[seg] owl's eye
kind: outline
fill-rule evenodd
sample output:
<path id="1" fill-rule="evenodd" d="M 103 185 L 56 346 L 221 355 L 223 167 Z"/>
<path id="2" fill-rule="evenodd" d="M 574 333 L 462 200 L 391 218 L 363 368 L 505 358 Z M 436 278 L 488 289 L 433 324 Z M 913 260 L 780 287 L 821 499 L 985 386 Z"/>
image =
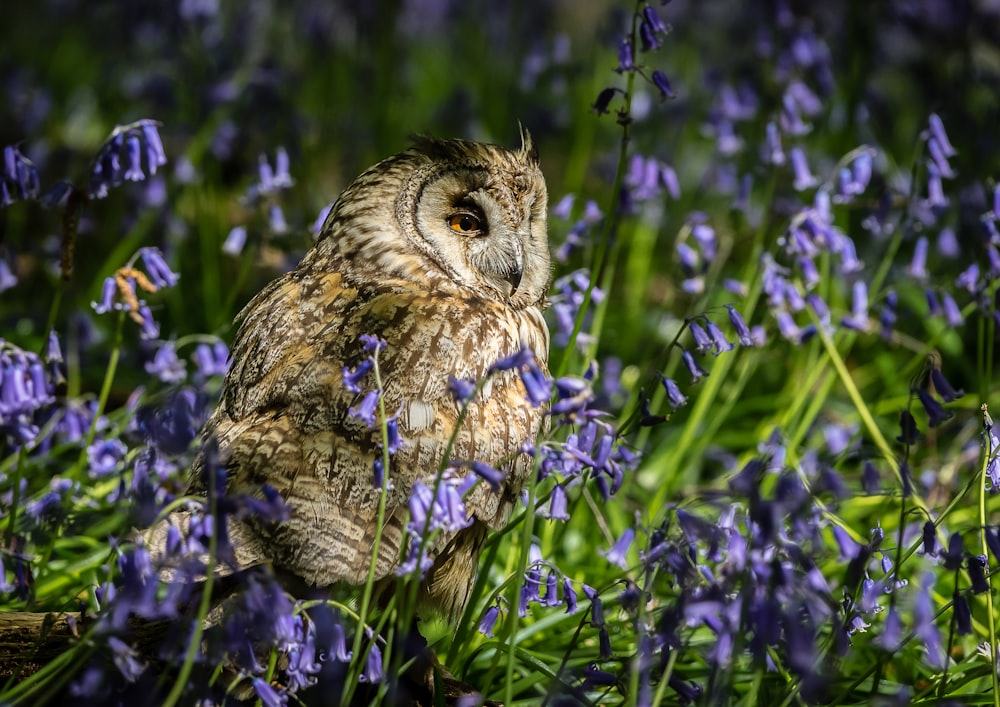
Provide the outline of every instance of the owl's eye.
<path id="1" fill-rule="evenodd" d="M 450 229 L 455 232 L 463 235 L 474 236 L 481 235 L 484 231 L 480 217 L 467 211 L 462 211 L 455 213 L 448 217 L 447 222 Z"/>

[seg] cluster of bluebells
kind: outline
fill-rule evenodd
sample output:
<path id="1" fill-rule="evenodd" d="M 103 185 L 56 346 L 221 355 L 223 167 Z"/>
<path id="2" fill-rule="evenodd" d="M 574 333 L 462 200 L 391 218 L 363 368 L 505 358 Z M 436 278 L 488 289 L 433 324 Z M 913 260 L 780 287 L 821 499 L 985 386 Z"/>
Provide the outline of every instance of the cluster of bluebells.
<path id="1" fill-rule="evenodd" d="M 573 222 L 563 241 L 556 249 L 553 255 L 557 262 L 566 263 L 572 254 L 582 249 L 587 240 L 588 232 L 603 222 L 603 214 L 594 200 L 586 200 L 581 214 L 573 221 L 573 215 L 576 198 L 574 194 L 567 194 L 554 205 L 550 211 L 553 217 L 568 223 Z"/>
<path id="2" fill-rule="evenodd" d="M 290 160 L 285 147 L 278 147 L 276 151 L 273 166 L 266 155 L 262 154 L 258 156 L 258 169 L 256 181 L 249 186 L 243 201 L 250 206 L 262 205 L 266 209 L 269 234 L 280 235 L 290 232 L 284 211 L 277 200 L 277 196 L 294 185 L 294 180 L 290 173 Z M 223 243 L 222 251 L 230 255 L 236 256 L 241 253 L 247 241 L 248 233 L 246 225 L 237 225 L 231 229 Z"/>
<path id="3" fill-rule="evenodd" d="M 703 357 L 711 352 L 715 357 L 735 349 L 736 345 L 729 340 L 721 328 L 707 314 L 688 319 L 687 324 L 694 346 L 694 350 L 680 346 L 682 362 L 690 375 L 692 384 L 696 383 L 709 374 L 694 355 L 696 353 Z M 726 305 L 728 320 L 736 335 L 738 344 L 742 347 L 751 347 L 762 346 L 764 342 L 764 334 L 762 328 L 758 326 L 751 329 L 734 306 Z M 661 374 L 660 377 L 669 407 L 675 410 L 687 404 L 688 399 L 675 379 Z M 643 418 L 644 424 L 651 424 L 663 420 L 645 411 Z"/>
<path id="4" fill-rule="evenodd" d="M 386 347 L 386 341 L 374 335 L 363 334 L 360 339 L 363 351 L 366 355 L 358 365 L 352 368 L 345 366 L 342 373 L 343 386 L 350 392 L 360 396 L 358 402 L 349 409 L 349 415 L 371 429 L 381 432 L 381 421 L 378 415 L 383 390 L 378 387 L 366 388 L 364 384 L 366 378 L 377 366 L 378 353 Z M 389 457 L 396 453 L 402 444 L 398 429 L 398 417 L 394 414 L 385 419 L 386 434 L 384 440 L 379 442 L 373 464 L 373 478 L 375 488 L 386 488 L 384 457 L 386 453 Z"/>
<path id="5" fill-rule="evenodd" d="M 246 685 L 243 691 L 270 705 L 286 704 L 290 697 L 317 684 L 328 663 L 346 664 L 351 660 L 344 627 L 336 613 L 323 603 L 306 612 L 300 603 L 293 602 L 269 572 L 260 567 L 239 572 L 239 592 L 221 601 L 221 612 L 199 631 L 195 627 L 205 619 L 196 613 L 207 575 L 234 561 L 234 549 L 226 532 L 229 522 L 253 516 L 260 522 L 275 522 L 287 518 L 288 510 L 281 498 L 267 485 L 257 495 L 226 493 L 224 465 L 211 462 L 212 450 L 205 450 L 210 460 L 204 466 L 204 482 L 209 489 L 208 500 L 188 501 L 184 514 L 169 516 L 160 545 L 151 551 L 142 542 L 120 549 L 112 578 L 95 591 L 99 608 L 94 637 L 106 644 L 113 668 L 97 658 L 70 685 L 73 696 L 97 701 L 116 694 L 141 695 L 154 688 L 158 671 L 147 662 L 150 656 L 179 665 L 189 659 L 195 666 L 185 687 L 185 699 L 220 703 L 238 682 Z M 133 641 L 134 620 L 165 623 L 152 654 L 148 642 L 141 651 Z M 278 674 L 268 670 L 268 654 L 273 648 L 286 657 Z M 363 675 L 378 680 L 382 668 L 376 661 Z M 211 677 L 220 665 L 229 677 L 219 682 Z M 227 580 L 217 574 L 216 583 Z"/>
<path id="6" fill-rule="evenodd" d="M 156 121 L 145 119 L 122 126 L 117 126 L 100 149 L 94 159 L 86 192 L 91 199 L 104 199 L 111 189 L 118 187 L 126 182 L 140 182 L 156 174 L 158 168 L 166 164 L 167 160 Z M 56 201 L 62 200 L 57 196 Z"/>
<path id="7" fill-rule="evenodd" d="M 179 276 L 171 270 L 158 249 L 144 246 L 127 263 L 116 271 L 114 275 L 106 277 L 103 283 L 99 300 L 91 303 L 93 310 L 100 315 L 115 311 L 125 311 L 128 315 L 140 328 L 140 337 L 149 340 L 156 339 L 160 332 L 160 327 L 153 317 L 152 310 L 146 302 L 138 297 L 140 291 L 152 293 L 164 288 L 173 287 L 178 282 Z M 141 259 L 145 272 L 134 266 L 137 259 Z"/>
<path id="8" fill-rule="evenodd" d="M 659 49 L 670 28 L 653 7 L 644 1 L 637 3 L 634 13 L 632 32 L 620 41 L 618 53 L 618 64 L 616 71 L 620 74 L 636 74 L 642 78 L 657 91 L 662 101 L 676 95 L 665 73 L 657 68 L 650 73 L 635 60 L 635 45 L 638 38 L 640 51 L 647 53 Z M 610 104 L 617 94 L 626 95 L 624 90 L 614 87 L 607 87 L 600 92 L 592 107 L 597 114 L 608 114 Z M 623 106 L 618 113 L 619 122 L 626 123 L 630 120 L 627 108 Z"/>

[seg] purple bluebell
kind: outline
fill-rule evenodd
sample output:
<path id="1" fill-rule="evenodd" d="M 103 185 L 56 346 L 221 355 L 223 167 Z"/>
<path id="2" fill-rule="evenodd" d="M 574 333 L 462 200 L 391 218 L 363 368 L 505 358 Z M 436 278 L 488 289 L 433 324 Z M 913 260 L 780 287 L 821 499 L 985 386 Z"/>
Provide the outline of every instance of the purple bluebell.
<path id="1" fill-rule="evenodd" d="M 237 256 L 242 252 L 247 240 L 247 229 L 243 226 L 235 226 L 229 232 L 226 237 L 222 246 L 222 251 L 227 254 L 233 256 Z"/>
<path id="2" fill-rule="evenodd" d="M 660 93 L 661 100 L 665 100 L 669 98 L 674 98 L 676 95 L 667 76 L 661 70 L 654 70 L 651 77 L 651 80 Z"/>
<path id="3" fill-rule="evenodd" d="M 923 552 L 928 555 L 933 556 L 936 554 L 936 524 L 931 520 L 927 520 L 923 526 L 922 531 Z"/>
<path id="4" fill-rule="evenodd" d="M 562 583 L 563 597 L 564 602 L 566 605 L 566 613 L 571 614 L 577 610 L 577 593 L 574 588 L 572 583 L 568 578 L 564 578 Z"/>
<path id="5" fill-rule="evenodd" d="M 280 235 L 287 233 L 289 228 L 282 209 L 280 205 L 272 203 L 268 209 L 268 225 L 271 232 L 275 234 Z"/>
<path id="6" fill-rule="evenodd" d="M 732 305 L 726 305 L 727 312 L 729 320 L 735 331 L 740 344 L 745 347 L 751 347 L 755 344 L 752 333 L 742 316 Z"/>
<path id="7" fill-rule="evenodd" d="M 921 388 L 914 391 L 917 395 L 920 402 L 928 416 L 928 426 L 933 428 L 948 420 L 951 416 L 931 395 L 929 391 Z"/>
<path id="8" fill-rule="evenodd" d="M 773 121 L 769 121 L 765 128 L 764 156 L 767 163 L 779 166 L 784 164 L 786 160 L 786 156 L 782 146 L 781 137 L 778 127 Z"/>
<path id="9" fill-rule="evenodd" d="M 620 537 L 609 550 L 602 552 L 607 560 L 623 569 L 628 569 L 627 557 L 627 553 L 633 542 L 635 535 L 635 530 L 627 527 Z"/>
<path id="10" fill-rule="evenodd" d="M 959 274 L 955 281 L 955 285 L 967 291 L 971 294 L 975 294 L 979 286 L 980 269 L 978 263 L 974 263 Z"/>
<path id="11" fill-rule="evenodd" d="M 125 141 L 127 166 L 122 177 L 127 181 L 139 182 L 146 178 L 141 166 L 141 146 L 139 138 L 134 135 L 130 135 Z"/>
<path id="12" fill-rule="evenodd" d="M 493 638 L 496 625 L 500 615 L 500 607 L 493 603 L 486 611 L 480 621 L 478 629 L 480 633 L 489 638 Z"/>
<path id="13" fill-rule="evenodd" d="M 449 392 L 454 400 L 458 403 L 466 403 L 471 399 L 475 391 L 475 381 L 468 379 L 459 379 L 449 375 L 448 386 Z"/>
<path id="14" fill-rule="evenodd" d="M 695 344 L 695 349 L 698 353 L 703 355 L 714 348 L 714 344 L 705 329 L 695 320 L 689 321 L 689 329 Z"/>
<path id="15" fill-rule="evenodd" d="M 102 314 L 110 312 L 115 306 L 114 298 L 117 291 L 117 285 L 114 277 L 108 277 L 103 281 L 101 297 L 99 301 L 92 302 L 91 306 L 97 314 Z"/>
<path id="16" fill-rule="evenodd" d="M 0 187 L 2 191 L 0 198 L 0 207 L 7 206 L 18 200 L 37 199 L 40 192 L 39 178 L 37 168 L 20 150 L 15 144 L 4 147 L 4 165 L 3 172 L 0 176 Z"/>
<path id="17" fill-rule="evenodd" d="M 269 683 L 263 679 L 255 676 L 251 681 L 254 692 L 264 707 L 282 707 L 288 703 L 287 697 L 284 692 L 276 689 Z M 252 648 L 248 649 L 252 652 Z"/>
<path id="18" fill-rule="evenodd" d="M 144 367 L 147 373 L 166 383 L 176 383 L 185 380 L 187 375 L 185 362 L 178 357 L 173 342 L 163 342 L 158 348 L 152 360 L 146 362 Z"/>
<path id="19" fill-rule="evenodd" d="M 698 363 L 691 352 L 685 349 L 682 349 L 682 359 L 684 364 L 691 375 L 693 383 L 697 383 L 700 379 L 709 375 Z"/>
<path id="20" fill-rule="evenodd" d="M 348 410 L 350 416 L 360 420 L 365 423 L 368 427 L 374 428 L 376 424 L 376 414 L 378 409 L 378 405 L 381 395 L 381 391 L 374 389 L 367 392 L 359 403 Z"/>
<path id="21" fill-rule="evenodd" d="M 632 45 L 628 39 L 623 39 L 619 45 L 618 54 L 619 63 L 615 71 L 621 73 L 635 70 Z"/>
<path id="22" fill-rule="evenodd" d="M 672 409 L 676 409 L 687 404 L 688 398 L 684 396 L 676 382 L 672 379 L 661 375 L 660 378 L 666 392 L 668 403 Z"/>
<path id="23" fill-rule="evenodd" d="M 606 88 L 601 90 L 592 106 L 592 110 L 599 115 L 607 114 L 609 111 L 609 105 L 618 90 L 614 88 Z"/>
<path id="24" fill-rule="evenodd" d="M 778 310 L 774 315 L 779 331 L 784 339 L 796 344 L 800 342 L 801 332 L 790 313 L 784 310 Z"/>
<path id="25" fill-rule="evenodd" d="M 229 349 L 223 341 L 217 341 L 210 345 L 206 343 L 199 343 L 192 355 L 197 371 L 196 378 L 201 379 L 216 376 L 223 376 L 228 372 Z"/>
<path id="26" fill-rule="evenodd" d="M 913 630 L 921 642 L 927 653 L 928 663 L 937 670 L 943 669 L 947 663 L 947 658 L 940 634 L 935 623 L 936 611 L 930 593 L 934 583 L 934 574 L 927 571 L 923 576 L 919 591 L 917 592 L 913 608 Z"/>
<path id="27" fill-rule="evenodd" d="M 944 194 L 944 190 L 942 182 L 942 175 L 938 167 L 934 163 L 927 164 L 927 197 L 923 203 L 929 208 L 943 208 L 948 206 L 949 202 L 948 198 Z"/>
<path id="28" fill-rule="evenodd" d="M 562 484 L 557 483 L 553 488 L 550 497 L 549 505 L 545 514 L 548 518 L 566 521 L 571 519 L 567 509 L 567 497 L 565 489 Z"/>
<path id="29" fill-rule="evenodd" d="M 370 358 L 366 358 L 352 370 L 345 366 L 342 371 L 342 380 L 345 387 L 349 392 L 356 393 L 361 393 L 363 390 L 361 383 L 374 366 L 374 361 Z"/>
<path id="30" fill-rule="evenodd" d="M 940 369 L 936 367 L 931 367 L 930 374 L 930 378 L 936 391 L 942 398 L 946 402 L 952 402 L 964 395 L 964 390 L 955 390 L 948 380 L 944 376 Z"/>
<path id="31" fill-rule="evenodd" d="M 967 560 L 967 567 L 971 585 L 971 590 L 973 594 L 982 594 L 991 590 L 987 581 L 985 572 L 988 565 L 988 561 L 986 555 L 979 555 L 970 555 Z"/>
<path id="32" fill-rule="evenodd" d="M 911 261 L 906 271 L 911 277 L 922 280 L 926 279 L 928 275 L 926 264 L 929 242 L 925 236 L 921 236 L 917 240 Z"/>
<path id="33" fill-rule="evenodd" d="M 868 295 L 867 284 L 862 280 L 856 280 L 853 286 L 852 309 L 851 315 L 842 319 L 841 323 L 849 328 L 864 332 L 868 331 Z"/>
<path id="34" fill-rule="evenodd" d="M 715 349 L 715 356 L 730 351 L 734 348 L 732 343 L 728 341 L 721 329 L 712 321 L 707 318 L 706 323 L 708 332 L 712 339 Z"/>
<path id="35" fill-rule="evenodd" d="M 927 140 L 927 146 L 933 165 L 944 179 L 953 179 L 956 175 L 951 166 L 940 144 L 936 138 L 932 137 Z"/>
<path id="36" fill-rule="evenodd" d="M 811 188 L 817 185 L 819 181 L 811 172 L 804 152 L 801 148 L 796 146 L 791 149 L 789 154 L 793 171 L 794 181 L 793 187 L 797 191 L 803 191 Z"/>
<path id="37" fill-rule="evenodd" d="M 961 326 L 964 322 L 964 318 L 954 298 L 946 291 L 942 291 L 942 306 L 945 314 L 945 318 L 948 324 L 953 327 Z"/>

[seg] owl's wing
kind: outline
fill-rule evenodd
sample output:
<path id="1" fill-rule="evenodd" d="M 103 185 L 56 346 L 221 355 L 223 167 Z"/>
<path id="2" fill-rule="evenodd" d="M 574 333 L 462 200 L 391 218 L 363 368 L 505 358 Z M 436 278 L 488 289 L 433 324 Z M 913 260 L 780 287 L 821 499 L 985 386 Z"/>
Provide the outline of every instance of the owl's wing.
<path id="1" fill-rule="evenodd" d="M 469 512 L 486 525 L 497 527 L 505 522 L 528 468 L 519 446 L 537 429 L 542 414 L 527 405 L 518 375 L 510 371 L 494 376 L 455 434 L 459 408 L 447 391 L 448 376 L 480 379 L 494 361 L 519 349 L 526 327 L 495 303 L 458 299 L 438 293 L 347 286 L 339 272 L 295 271 L 272 283 L 248 305 L 234 345 L 223 401 L 207 427 L 227 457 L 231 489 L 255 492 L 264 482 L 279 492 L 291 506 L 291 519 L 275 526 L 254 525 L 272 553 L 271 561 L 317 585 L 364 582 L 375 541 L 379 494 L 374 485 L 373 461 L 379 453 L 380 435 L 348 413 L 363 397 L 343 387 L 343 369 L 357 365 L 365 357 L 358 336 L 376 333 L 388 342 L 379 359 L 387 415 L 397 414 L 404 445 L 392 459 L 384 525 L 381 534 L 376 572 L 380 578 L 398 566 L 410 491 L 417 480 L 434 481 L 451 440 L 452 459 L 484 461 L 507 469 L 509 482 L 497 492 L 482 484 L 466 498 Z M 452 538 L 439 538 L 442 552 Z"/>

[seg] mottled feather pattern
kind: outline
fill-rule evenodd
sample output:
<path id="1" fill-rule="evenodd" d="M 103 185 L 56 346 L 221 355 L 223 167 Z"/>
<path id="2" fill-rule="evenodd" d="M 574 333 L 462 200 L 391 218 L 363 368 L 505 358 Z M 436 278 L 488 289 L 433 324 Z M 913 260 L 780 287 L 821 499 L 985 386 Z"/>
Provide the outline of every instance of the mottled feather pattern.
<path id="1" fill-rule="evenodd" d="M 347 188 L 328 218 L 320 239 L 297 268 L 269 284 L 243 311 L 220 406 L 205 430 L 216 439 L 229 469 L 230 489 L 255 492 L 267 482 L 291 505 L 291 519 L 276 525 L 254 524 L 247 527 L 276 566 L 316 586 L 365 581 L 376 533 L 379 492 L 373 485 L 373 462 L 382 438 L 348 413 L 362 397 L 343 386 L 343 368 L 356 366 L 365 356 L 358 336 L 375 333 L 387 342 L 378 356 L 387 414 L 398 414 L 403 447 L 392 457 L 386 515 L 375 572 L 381 578 L 396 570 L 403 548 L 410 490 L 417 479 L 433 484 L 461 409 L 448 392 L 448 377 L 481 379 L 498 359 L 529 345 L 544 368 L 549 340 L 541 314 L 549 281 L 545 185 L 528 137 L 518 152 L 472 142 L 419 139 L 413 148 L 376 165 Z M 480 482 L 465 500 L 475 523 L 465 530 L 441 536 L 430 552 L 438 561 L 424 580 L 428 603 L 448 616 L 462 612 L 487 529 L 504 527 L 530 468 L 531 459 L 519 450 L 537 435 L 544 413 L 530 404 L 516 370 L 494 373 L 481 396 L 470 405 L 451 452 L 452 460 L 481 460 L 508 472 L 499 492 Z M 483 232 L 472 236 L 449 229 L 447 217 L 456 210 L 466 210 L 485 221 Z"/>

